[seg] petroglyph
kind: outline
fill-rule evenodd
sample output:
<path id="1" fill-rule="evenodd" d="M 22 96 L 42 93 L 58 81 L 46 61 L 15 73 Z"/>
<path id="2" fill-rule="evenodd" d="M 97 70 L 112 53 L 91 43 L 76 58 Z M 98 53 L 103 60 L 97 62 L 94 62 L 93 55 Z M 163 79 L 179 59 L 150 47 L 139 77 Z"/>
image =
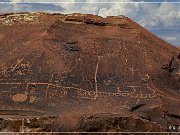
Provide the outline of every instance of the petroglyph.
<path id="1" fill-rule="evenodd" d="M 23 68 L 26 69 L 24 68 L 29 68 L 30 66 L 30 62 L 25 62 L 27 63 L 22 63 L 18 66 Z"/>
<path id="2" fill-rule="evenodd" d="M 54 99 L 59 98 L 63 98 L 67 96 L 69 92 L 73 90 L 74 95 L 71 95 L 72 97 L 86 99 L 95 100 L 98 98 L 108 98 L 112 97 L 121 98 L 135 98 L 139 100 L 142 99 L 155 99 L 157 95 L 154 93 L 150 94 L 146 93 L 140 94 L 142 93 L 138 93 L 140 88 L 139 86 L 128 86 L 125 89 L 120 86 L 117 87 L 117 93 L 116 91 L 112 92 L 100 92 L 98 89 L 99 85 L 98 78 L 98 72 L 100 61 L 102 58 L 102 56 L 98 56 L 97 61 L 95 68 L 94 75 L 95 91 L 91 91 L 84 89 L 79 88 L 80 86 L 76 84 L 71 84 L 71 86 L 65 86 L 60 83 L 61 82 L 62 82 L 64 78 L 68 77 L 68 73 L 74 72 L 73 70 L 77 68 L 78 65 L 81 61 L 83 65 L 83 60 L 81 56 L 70 62 L 68 70 L 64 71 L 63 74 L 50 74 L 46 77 L 49 77 L 49 81 L 45 82 L 31 81 L 35 78 L 30 79 L 29 81 L 27 78 L 25 83 L 21 82 L 18 82 L 18 79 L 14 78 L 15 79 L 10 79 L 9 81 L 5 80 L 6 82 L 0 81 L 0 85 L 5 85 L 12 86 L 14 87 L 14 91 L 20 87 L 16 87 L 16 85 L 22 86 L 26 85 L 26 86 L 25 90 L 30 91 L 31 95 L 29 95 L 29 100 L 28 98 L 28 94 L 26 93 L 19 93 L 12 96 L 12 100 L 15 102 L 23 102 L 27 101 L 30 103 L 37 103 L 41 101 L 44 101 L 49 100 L 55 103 L 59 101 L 54 101 Z M 4 74 L 8 75 L 9 72 L 13 72 L 18 76 L 26 75 L 24 71 L 28 72 L 27 71 L 31 73 L 30 67 L 32 66 L 36 58 L 40 58 L 42 56 L 40 55 L 35 55 L 34 59 L 33 59 L 32 63 L 28 62 L 25 61 L 24 58 L 18 59 L 17 60 L 15 64 L 12 64 L 10 68 L 6 67 L 2 68 L 0 72 L 0 74 Z M 102 80 L 105 85 L 105 86 L 116 85 L 116 81 L 115 80 L 111 78 L 107 78 L 107 79 Z M 44 93 L 44 98 L 40 98 L 39 96 L 33 94 L 41 93 L 43 93 L 38 91 L 42 86 Z M 147 73 L 145 76 L 140 79 L 144 80 L 148 80 L 151 78 L 150 77 Z M 129 68 L 133 75 L 139 70 L 137 69 L 135 70 L 132 66 L 132 68 Z M 47 60 L 47 65 L 48 63 L 51 67 L 54 62 L 53 60 Z M 147 85 L 147 89 L 154 91 L 149 85 Z M 84 76 L 84 80 L 88 80 L 85 74 Z M 15 70 L 21 67 L 22 71 L 20 70 Z M 93 84 L 91 84 L 92 88 L 94 88 Z"/>
<path id="3" fill-rule="evenodd" d="M 134 67 L 128 69 L 130 70 L 132 75 L 134 75 L 136 71 L 137 73 L 138 69 L 134 69 Z"/>
<path id="4" fill-rule="evenodd" d="M 152 99 L 156 97 L 158 95 L 154 94 L 136 94 L 132 97 L 140 99 Z"/>
<path id="5" fill-rule="evenodd" d="M 114 96 L 114 93 L 108 92 L 102 92 L 90 91 L 79 89 L 77 92 L 77 98 L 83 98 L 96 100 L 98 98 L 94 98 L 97 94 L 97 97 L 102 98 L 103 97 L 107 97 Z"/>
<path id="6" fill-rule="evenodd" d="M 110 85 L 115 84 L 115 80 L 111 79 L 108 79 L 103 81 L 106 86 Z"/>
<path id="7" fill-rule="evenodd" d="M 96 100 L 99 96 L 99 98 L 116 97 L 126 97 L 144 99 L 151 99 L 155 98 L 155 94 L 141 94 L 135 93 L 139 91 L 138 90 L 139 86 L 128 86 L 126 87 L 131 89 L 129 90 L 124 90 L 120 87 L 121 86 L 117 87 L 117 92 L 99 92 L 96 86 L 96 91 L 91 91 L 80 89 L 78 85 L 75 84 L 73 87 L 64 86 L 59 84 L 59 80 L 56 79 L 60 79 L 63 77 L 60 75 L 56 75 L 52 74 L 50 79 L 49 82 L 26 82 L 26 90 L 34 91 L 35 89 L 37 93 L 37 91 L 39 86 L 42 86 L 47 89 L 45 89 L 45 99 L 53 99 L 53 97 L 63 97 L 67 96 L 69 90 L 73 89 L 76 93 L 77 91 L 77 98 L 81 98 L 92 99 Z M 13 99 L 18 102 L 22 102 L 25 100 L 26 94 L 21 95 L 13 96 Z M 10 86 L 15 85 L 23 85 L 23 83 L 21 82 L 19 82 L 15 81 L 17 82 L 0 82 L 0 85 L 8 85 Z M 30 103 L 33 103 L 38 101 L 38 98 L 34 96 L 33 96 L 31 97 L 30 98 Z M 115 83 L 113 79 L 106 79 L 108 80 L 104 81 L 107 85 Z M 98 66 L 99 62 L 98 62 L 96 66 L 96 72 L 95 76 L 97 77 Z M 148 86 L 147 85 L 147 89 L 151 89 L 153 92 L 153 89 Z M 21 96 L 25 98 L 23 98 L 18 100 L 18 97 Z M 101 58 L 97 59 L 100 60 L 100 59 Z M 16 86 L 15 90 L 17 88 Z M 96 83 L 98 83 L 97 81 Z"/>
<path id="8" fill-rule="evenodd" d="M 47 64 L 50 68 L 54 66 L 53 65 L 56 63 L 52 60 L 47 60 Z"/>
<path id="9" fill-rule="evenodd" d="M 31 82 L 27 83 L 27 85 L 48 85 L 50 83 L 42 82 Z M 20 82 L 14 82 L 16 83 L 12 82 L 6 82 L 4 83 L 0 83 L 2 85 L 22 85 L 24 83 Z M 49 85 L 53 85 L 55 84 L 51 84 Z"/>
<path id="10" fill-rule="evenodd" d="M 149 74 L 146 74 L 145 76 L 141 78 L 144 82 L 148 82 L 150 79 L 150 78 Z"/>
<path id="11" fill-rule="evenodd" d="M 15 102 L 23 102 L 27 100 L 27 94 L 25 93 L 19 93 L 21 94 L 17 94 L 12 96 L 12 100 Z"/>
<path id="12" fill-rule="evenodd" d="M 4 68 L 3 66 L 0 72 L 3 76 L 4 75 L 8 74 L 8 67 L 5 66 Z"/>
<path id="13" fill-rule="evenodd" d="M 178 48 L 170 46 L 153 35 L 129 19 L 125 17 L 111 17 L 103 18 L 90 15 L 76 15 L 75 21 L 80 20 L 93 20 L 93 24 L 102 19 L 109 23 L 109 27 L 89 24 L 70 23 L 63 20 L 67 17 L 61 14 L 51 15 L 42 14 L 39 18 L 39 15 L 34 15 L 37 19 L 29 17 L 34 14 L 22 13 L 28 16 L 8 14 L 0 16 L 0 23 L 5 25 L 0 25 L 0 39 L 1 43 L 0 48 L 0 99 L 1 109 L 15 109 L 20 110 L 12 113 L 15 117 L 19 114 L 29 118 L 29 114 L 35 115 L 34 109 L 44 110 L 46 116 L 53 115 L 61 115 L 60 120 L 64 119 L 64 115 L 73 115 L 74 121 L 74 114 L 81 118 L 81 114 L 84 116 L 87 112 L 88 118 L 83 119 L 92 122 L 88 114 L 92 112 L 94 122 L 100 119 L 100 128 L 96 129 L 89 127 L 94 124 L 82 124 L 87 125 L 89 129 L 101 131 L 107 129 L 108 131 L 118 131 L 122 129 L 124 131 L 148 131 L 159 130 L 155 126 L 166 128 L 166 122 L 176 123 L 173 118 L 161 119 L 161 114 L 166 110 L 178 113 L 179 103 L 179 86 L 178 82 L 168 75 L 164 69 L 161 69 L 162 65 L 167 64 L 173 54 Z M 58 122 L 51 124 L 47 118 L 45 122 L 49 126 L 43 126 L 43 130 L 51 131 L 51 128 L 56 128 L 56 123 L 64 126 L 64 123 Z M 108 127 L 102 128 L 101 123 L 114 125 L 114 118 L 118 126 L 117 130 L 112 126 L 112 130 Z M 107 113 L 109 113 L 102 119 L 95 116 L 100 113 Z M 21 131 L 25 131 L 25 125 L 33 126 L 22 121 Z M 8 115 L 11 111 L 2 112 L 1 115 Z M 108 123 L 109 116 L 113 117 L 112 122 Z M 134 129 L 136 124 L 139 130 Z M 133 121 L 136 116 L 138 121 Z M 22 109 L 28 109 L 24 113 Z M 143 120 L 151 120 L 151 123 Z M 65 122 L 72 124 L 65 119 Z M 82 123 L 76 127 L 81 127 Z M 80 129 L 75 131 L 85 131 Z M 145 125 L 140 123 L 149 123 Z M 144 128 L 145 127 L 150 127 L 150 129 Z M 12 130 L 17 132 L 17 129 Z"/>
<path id="14" fill-rule="evenodd" d="M 16 71 L 16 75 L 21 76 L 25 75 L 24 76 L 26 75 L 21 71 Z"/>
<path id="15" fill-rule="evenodd" d="M 125 59 L 125 65 L 127 65 L 128 61 L 128 59 Z"/>
<path id="16" fill-rule="evenodd" d="M 28 102 L 33 103 L 38 101 L 38 97 L 34 96 L 30 96 L 30 101 Z"/>
<path id="17" fill-rule="evenodd" d="M 97 93 L 94 91 L 89 91 L 80 89 L 78 90 L 77 91 L 77 98 L 80 98 L 93 99 L 93 97 L 97 94 L 98 94 L 99 99 L 100 98 L 115 97 L 121 97 L 119 98 L 126 97 L 134 98 L 143 99 L 151 99 L 155 98 L 156 95 L 154 94 L 143 94 L 127 93 L 111 92 L 100 92 L 98 91 Z"/>
<path id="18" fill-rule="evenodd" d="M 16 64 L 14 65 L 16 66 L 10 67 L 13 69 L 10 71 L 13 71 L 17 68 L 15 67 L 19 67 L 18 66 L 24 59 L 23 57 L 22 59 L 18 59 Z"/>
<path id="19" fill-rule="evenodd" d="M 48 100 L 52 100 L 56 98 L 57 97 L 60 98 L 68 96 L 67 95 L 67 90 L 66 90 L 63 88 L 57 89 L 59 88 L 51 88 L 51 91 L 48 91 L 47 95 L 48 93 L 48 96 L 46 97 Z M 58 99 L 56 99 L 56 100 L 57 100 Z"/>
<path id="20" fill-rule="evenodd" d="M 27 69 L 30 67 L 30 63 L 28 62 L 26 62 L 22 63 L 22 62 L 24 58 L 21 59 L 17 59 L 17 61 L 14 65 L 13 63 L 10 67 L 2 67 L 0 71 L 0 75 L 2 75 L 2 77 L 9 78 L 7 77 L 13 78 L 10 80 L 15 80 L 19 77 L 21 77 L 26 75 L 31 72 L 30 71 L 30 70 Z"/>
<path id="21" fill-rule="evenodd" d="M 124 90 L 121 86 L 118 86 L 117 89 L 118 93 L 129 93 L 129 91 L 128 90 Z"/>
<path id="22" fill-rule="evenodd" d="M 133 91 L 130 93 L 134 93 L 138 90 L 136 89 L 140 86 L 128 86 L 126 87 L 132 88 Z"/>
<path id="23" fill-rule="evenodd" d="M 14 54 L 18 52 L 17 49 L 18 51 L 18 47 L 15 48 L 11 50 L 13 51 L 10 51 L 9 55 L 10 53 L 10 55 Z"/>
<path id="24" fill-rule="evenodd" d="M 95 74 L 94 78 L 95 84 L 95 89 L 96 93 L 94 97 L 96 99 L 98 96 L 98 85 L 97 76 L 99 65 L 100 60 L 102 57 L 103 56 L 98 56 L 98 59 L 97 64 L 95 70 Z"/>
<path id="25" fill-rule="evenodd" d="M 155 89 L 151 88 L 147 83 L 147 89 L 151 90 L 154 94 L 156 93 Z"/>
<path id="26" fill-rule="evenodd" d="M 129 97 L 134 98 L 132 97 L 137 98 L 148 98 L 150 99 L 155 97 L 155 94 L 135 94 L 135 91 L 137 87 L 133 86 L 128 86 L 134 90 L 128 93 L 124 92 L 124 94 L 121 90 L 121 92 L 117 91 L 119 92 L 100 92 L 84 90 L 76 87 L 64 87 L 60 85 L 45 83 L 28 83 L 28 85 L 36 85 L 37 88 L 37 85 L 44 85 L 48 86 L 48 84 L 50 89 L 52 89 L 46 94 L 48 95 L 45 99 L 48 97 L 50 97 L 51 100 L 54 97 L 52 96 L 59 97 L 63 97 L 67 96 L 68 92 L 68 90 L 72 89 L 76 90 L 77 94 L 77 98 L 86 98 L 93 99 L 96 94 L 98 94 L 99 99 L 100 98 L 109 97 Z M 2 83 L 5 84 L 16 84 L 20 85 L 23 83 Z"/>
<path id="27" fill-rule="evenodd" d="M 46 96 L 45 97 L 47 98 L 48 91 L 50 86 L 51 81 L 52 82 L 54 74 L 53 73 L 49 81 L 46 91 Z"/>
<path id="28" fill-rule="evenodd" d="M 34 57 L 32 62 L 30 66 L 34 66 L 33 65 L 36 59 L 41 57 L 41 54 L 36 54 Z"/>

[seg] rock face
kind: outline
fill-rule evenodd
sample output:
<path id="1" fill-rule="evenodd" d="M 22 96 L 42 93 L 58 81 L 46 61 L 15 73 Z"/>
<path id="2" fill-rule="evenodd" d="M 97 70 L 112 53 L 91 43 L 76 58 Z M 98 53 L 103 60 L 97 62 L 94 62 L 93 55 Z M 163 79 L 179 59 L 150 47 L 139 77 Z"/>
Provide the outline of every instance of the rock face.
<path id="1" fill-rule="evenodd" d="M 179 55 L 177 57 L 173 57 L 170 62 L 168 66 L 167 67 L 168 70 L 171 75 L 177 78 L 178 81 L 180 77 L 180 52 Z"/>
<path id="2" fill-rule="evenodd" d="M 8 14 L 0 15 L 0 101 L 1 131 L 39 131 L 116 131 L 158 131 L 177 131 L 180 124 L 180 79 L 179 75 L 180 65 L 178 53 L 178 49 L 155 36 L 128 18 L 123 16 L 113 16 L 105 18 L 93 15 L 73 14 L 64 15 L 60 14 L 32 13 L 20 13 L 18 14 Z M 173 125 L 177 129 L 170 129 Z"/>

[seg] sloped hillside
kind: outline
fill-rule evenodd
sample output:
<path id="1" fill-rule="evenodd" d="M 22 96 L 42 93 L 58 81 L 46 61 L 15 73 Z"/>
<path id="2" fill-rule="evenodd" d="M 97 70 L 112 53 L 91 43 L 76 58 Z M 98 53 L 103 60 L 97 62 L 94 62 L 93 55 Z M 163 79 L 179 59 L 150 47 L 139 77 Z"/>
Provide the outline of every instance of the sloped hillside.
<path id="1" fill-rule="evenodd" d="M 104 131 L 167 131 L 169 126 L 180 125 L 180 77 L 179 60 L 178 55 L 180 51 L 175 47 L 167 43 L 143 28 L 125 16 L 113 16 L 105 18 L 93 15 L 75 14 L 70 14 L 66 15 L 60 14 L 34 13 L 20 13 L 16 14 L 6 14 L 0 15 L 0 112 L 1 120 L 4 124 L 0 129 L 2 131 Z"/>

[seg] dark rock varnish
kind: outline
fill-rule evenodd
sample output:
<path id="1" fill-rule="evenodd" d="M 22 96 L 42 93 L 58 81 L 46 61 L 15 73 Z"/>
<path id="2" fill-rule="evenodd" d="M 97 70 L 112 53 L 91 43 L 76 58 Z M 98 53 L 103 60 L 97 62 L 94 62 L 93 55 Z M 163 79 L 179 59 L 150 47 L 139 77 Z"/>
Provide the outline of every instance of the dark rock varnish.
<path id="1" fill-rule="evenodd" d="M 93 15 L 73 14 L 64 15 L 60 14 L 34 13 L 20 13 L 16 14 L 10 14 L 0 15 L 0 118 L 0 131 L 28 131 L 32 132 L 51 131 L 83 131 L 94 132 L 107 131 L 111 132 L 116 131 L 143 131 L 169 131 L 166 125 L 180 125 L 179 119 L 180 113 L 180 106 L 179 53 L 178 49 L 162 40 L 146 30 L 125 16 L 112 16 L 105 18 Z"/>

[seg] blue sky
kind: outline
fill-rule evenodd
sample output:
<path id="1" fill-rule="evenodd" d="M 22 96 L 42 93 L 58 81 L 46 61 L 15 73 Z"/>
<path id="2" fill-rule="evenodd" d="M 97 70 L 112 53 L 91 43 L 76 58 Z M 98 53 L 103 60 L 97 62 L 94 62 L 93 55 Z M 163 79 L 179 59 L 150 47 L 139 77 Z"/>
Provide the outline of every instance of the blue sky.
<path id="1" fill-rule="evenodd" d="M 180 46 L 180 0 L 0 0 L 0 13 L 11 12 L 38 12 L 36 11 L 49 12 L 72 13 L 76 12 L 83 13 L 94 14 L 105 17 L 112 15 L 123 15 L 127 16 L 135 21 L 152 32 L 173 45 Z M 65 3 L 57 3 L 59 2 L 67 2 Z M 26 2 L 24 3 L 18 3 L 20 2 Z M 103 3 L 105 2 L 111 2 L 109 3 Z M 14 3 L 7 3 L 12 2 Z M 114 3 L 119 2 L 121 3 Z"/>

